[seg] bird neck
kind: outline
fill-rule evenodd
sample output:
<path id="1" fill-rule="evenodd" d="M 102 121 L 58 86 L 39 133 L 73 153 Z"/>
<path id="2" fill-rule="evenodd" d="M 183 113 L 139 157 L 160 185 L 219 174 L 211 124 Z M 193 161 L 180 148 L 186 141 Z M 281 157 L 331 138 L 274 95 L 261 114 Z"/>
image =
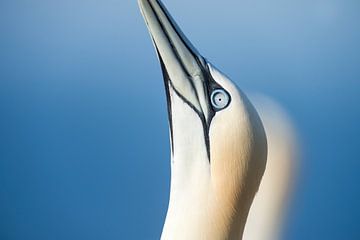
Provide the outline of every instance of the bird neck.
<path id="1" fill-rule="evenodd" d="M 172 104 L 171 111 L 171 132 L 172 148 L 171 171 L 171 189 L 168 210 L 162 233 L 161 240 L 195 240 L 242 239 L 243 232 L 249 209 L 265 168 L 266 156 L 266 139 L 262 127 L 253 126 L 253 124 L 259 124 L 259 120 L 253 121 L 252 115 L 248 116 L 243 114 L 223 118 L 216 117 L 211 121 L 219 126 L 221 122 L 235 122 L 236 126 L 225 128 L 210 128 L 209 133 L 211 161 L 207 151 L 204 136 L 204 129 L 201 121 L 191 108 L 175 94 L 170 94 Z"/>
<path id="2" fill-rule="evenodd" d="M 209 166 L 205 166 L 198 162 L 199 166 L 185 176 L 180 168 L 172 168 L 171 188 L 169 206 L 161 238 L 162 240 L 191 239 L 205 239 L 209 240 L 214 239 L 242 239 L 243 232 L 248 212 L 252 199 L 240 186 L 235 190 L 231 184 L 222 185 L 224 184 L 214 181 L 210 175 Z"/>

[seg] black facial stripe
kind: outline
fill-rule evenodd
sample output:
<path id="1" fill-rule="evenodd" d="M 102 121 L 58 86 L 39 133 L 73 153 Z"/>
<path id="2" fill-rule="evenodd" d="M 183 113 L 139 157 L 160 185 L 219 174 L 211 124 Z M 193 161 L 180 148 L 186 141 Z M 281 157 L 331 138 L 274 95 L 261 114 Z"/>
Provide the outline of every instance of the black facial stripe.
<path id="1" fill-rule="evenodd" d="M 166 93 L 170 131 L 172 155 L 174 151 L 174 142 L 172 116 L 172 109 L 170 96 L 169 85 L 173 88 L 174 92 L 191 108 L 194 110 L 199 117 L 202 123 L 204 133 L 204 137 L 208 158 L 210 163 L 210 146 L 209 131 L 211 122 L 213 118 L 218 110 L 213 108 L 210 104 L 208 106 L 208 112 L 207 121 L 203 112 L 198 111 L 195 106 L 179 93 L 173 85 L 166 69 L 165 65 L 154 40 L 153 40 L 159 57 L 163 74 Z M 213 90 L 220 88 L 223 89 L 212 77 L 210 73 L 210 70 L 207 64 L 202 62 L 201 60 L 207 61 L 205 59 L 201 59 L 195 54 L 193 49 L 191 49 L 191 43 L 186 42 L 186 37 L 181 35 L 181 31 L 174 22 L 171 18 L 166 9 L 162 4 L 163 3 L 157 1 L 161 9 L 165 14 L 166 18 L 178 35 L 183 44 L 192 55 L 196 61 L 199 67 L 201 65 L 201 71 L 204 78 L 205 90 L 205 97 L 207 98 L 207 102 L 211 103 L 210 96 Z M 169 36 L 169 34 L 160 20 L 150 0 L 148 3 L 154 13 L 155 16 L 170 45 L 175 56 L 183 71 L 190 80 L 192 77 L 182 62 L 178 52 L 175 47 Z M 196 97 L 199 102 L 199 97 L 195 87 L 193 81 L 189 81 Z"/>
<path id="2" fill-rule="evenodd" d="M 161 66 L 163 73 L 165 87 L 166 91 L 166 95 L 168 108 L 168 115 L 170 128 L 171 134 L 170 132 L 172 155 L 174 151 L 174 142 L 173 133 L 172 112 L 171 102 L 169 90 L 169 84 L 171 84 L 172 88 L 175 90 L 175 87 L 172 84 L 164 63 L 157 46 L 155 40 L 153 39 L 154 44 L 158 55 L 160 60 Z M 188 78 L 190 78 L 190 75 L 183 64 L 175 47 L 169 36 L 169 35 L 159 18 L 159 16 L 157 15 L 151 2 L 149 1 L 148 3 L 154 13 L 155 16 L 163 32 L 171 46 L 173 52 L 174 52 L 175 56 L 183 71 L 184 71 Z M 199 116 L 201 119 L 201 113 L 198 112 L 195 107 L 176 91 L 175 91 L 176 93 L 179 97 L 187 103 Z M 195 87 L 191 81 L 189 81 L 191 85 L 192 88 L 195 89 Z M 165 12 L 162 6 L 159 4 L 162 10 Z M 196 97 L 198 100 L 198 96 L 196 92 L 195 91 Z M 172 23 L 168 18 L 168 20 L 172 25 Z M 193 55 L 192 51 L 191 52 Z"/>
<path id="3" fill-rule="evenodd" d="M 173 85 L 170 79 L 165 66 L 161 57 L 159 53 L 158 53 L 164 77 L 164 82 L 166 90 L 166 94 L 168 105 L 168 112 L 169 120 L 171 135 L 172 149 L 172 153 L 174 152 L 173 129 L 172 116 L 172 112 L 170 94 L 169 85 L 171 86 L 177 96 L 185 102 L 199 117 L 202 123 L 204 135 L 204 139 L 206 146 L 207 154 L 209 163 L 211 159 L 210 152 L 210 140 L 209 135 L 210 125 L 213 118 L 219 110 L 214 109 L 212 106 L 209 106 L 209 112 L 208 121 L 206 121 L 205 115 L 201 112 L 190 102 L 182 95 L 178 91 Z M 209 103 L 211 102 L 210 97 L 211 92 L 217 89 L 223 89 L 226 91 L 223 87 L 214 80 L 210 74 L 210 70 L 206 71 L 203 71 L 207 77 L 209 84 L 206 84 L 207 89 L 206 96 Z M 229 96 L 229 105 L 231 101 L 230 93 Z"/>
<path id="4" fill-rule="evenodd" d="M 204 114 L 198 111 L 192 103 L 191 103 L 179 93 L 173 85 L 170 79 L 164 63 L 161 57 L 155 41 L 154 41 L 159 58 L 161 63 L 161 67 L 163 72 L 166 91 L 168 104 L 168 114 L 169 118 L 171 135 L 172 147 L 172 152 L 174 152 L 173 134 L 172 117 L 171 109 L 170 96 L 168 86 L 169 83 L 174 90 L 175 93 L 186 103 L 195 111 L 201 120 L 203 126 L 205 145 L 206 143 L 207 154 L 210 162 L 210 147 L 209 134 L 209 130 L 210 120 L 207 124 Z M 173 51 L 182 69 L 186 74 L 189 79 L 192 78 L 183 64 L 175 47 L 170 38 L 168 33 L 156 13 L 153 6 L 149 0 L 149 4 L 155 14 L 154 14 L 159 24 L 167 39 L 170 44 Z M 191 53 L 196 60 L 199 66 L 203 66 L 193 52 L 188 46 L 187 43 L 184 43 L 181 37 L 180 38 L 184 45 Z M 165 15 L 172 26 L 177 32 L 177 27 L 173 23 L 173 22 L 166 13 Z M 192 81 L 189 81 L 191 85 L 192 89 L 196 89 Z M 196 98 L 199 100 L 198 92 L 194 91 Z M 165 8 L 159 3 L 160 8 L 165 12 Z"/>
<path id="5" fill-rule="evenodd" d="M 165 66 L 157 48 L 156 44 L 155 43 L 156 50 L 158 54 L 160 61 L 161 67 L 163 74 L 164 85 L 166 94 L 167 104 L 168 115 L 170 132 L 171 144 L 171 153 L 173 156 L 174 150 L 174 142 L 173 137 L 174 133 L 173 130 L 172 113 L 172 109 L 170 93 L 169 88 L 169 77 Z"/>
<path id="6" fill-rule="evenodd" d="M 204 138 L 206 146 L 208 158 L 210 163 L 210 151 L 209 130 L 209 126 L 206 122 L 206 120 L 204 114 L 198 111 L 195 106 L 179 93 L 173 85 L 169 77 L 168 73 L 164 64 L 162 58 L 159 53 L 157 47 L 156 48 L 160 61 L 161 66 L 163 73 L 164 82 L 166 94 L 168 113 L 169 123 L 170 129 L 171 145 L 172 155 L 174 152 L 174 137 L 172 117 L 172 109 L 170 93 L 169 85 L 171 86 L 174 91 L 178 96 L 181 99 L 191 108 L 192 108 L 199 117 L 202 123 L 204 134 Z"/>
<path id="7" fill-rule="evenodd" d="M 207 85 L 208 97 L 209 103 L 211 103 L 210 97 L 212 92 L 217 89 L 221 89 L 226 92 L 229 97 L 229 104 L 228 102 L 227 107 L 231 102 L 231 95 L 218 83 L 214 80 L 210 73 L 211 72 L 208 65 L 206 65 L 206 71 L 204 71 L 208 80 L 209 84 Z M 211 106 L 211 107 L 213 114 L 211 117 L 211 119 L 213 118 L 216 113 L 222 110 L 223 109 L 215 109 L 215 108 Z"/>
<path id="8" fill-rule="evenodd" d="M 156 12 L 151 2 L 149 0 L 149 5 L 154 13 L 155 16 L 159 24 L 167 39 L 171 46 L 172 50 L 175 55 L 175 56 L 183 71 L 186 73 L 187 77 L 190 77 L 190 75 L 187 70 L 180 58 L 179 54 L 174 45 L 170 37 L 169 38 L 169 34 L 161 21 L 156 13 Z M 169 20 L 167 15 L 165 14 L 168 20 L 171 24 L 173 26 L 171 21 Z M 160 8 L 165 12 L 160 4 L 159 3 Z M 193 88 L 194 87 L 192 83 L 191 82 Z M 191 50 L 190 52 L 193 54 Z M 187 47 L 186 44 L 185 46 Z"/>
<path id="9" fill-rule="evenodd" d="M 194 51 L 190 46 L 192 46 L 193 45 L 189 42 L 186 42 L 187 38 L 184 35 L 181 30 L 177 25 L 175 21 L 173 20 L 171 16 L 168 12 L 166 8 L 161 1 L 156 0 L 162 11 L 164 12 L 167 19 L 170 24 L 175 31 L 178 35 L 183 44 L 187 49 L 193 56 L 196 61 L 198 62 L 199 66 L 203 66 L 204 67 L 203 65 L 199 60 L 196 53 Z"/>
<path id="10" fill-rule="evenodd" d="M 170 93 L 169 86 L 170 85 L 179 98 L 183 100 L 189 107 L 195 111 L 195 112 L 199 117 L 202 123 L 204 134 L 204 138 L 206 146 L 208 158 L 210 163 L 210 149 L 209 130 L 211 119 L 208 124 L 204 115 L 204 114 L 196 109 L 196 107 L 183 96 L 179 93 L 173 85 L 170 79 L 164 63 L 160 54 L 157 48 L 156 44 L 155 43 L 156 50 L 158 54 L 160 61 L 161 67 L 163 72 L 163 76 L 166 94 L 168 113 L 170 131 L 171 143 L 171 151 L 173 155 L 174 149 L 174 135 L 172 117 L 172 109 Z"/>
<path id="11" fill-rule="evenodd" d="M 209 126 L 206 121 L 206 119 L 203 113 L 197 110 L 196 107 L 183 96 L 179 93 L 173 85 L 171 81 L 169 80 L 170 85 L 174 91 L 176 95 L 186 103 L 190 108 L 194 110 L 194 111 L 199 117 L 202 123 L 204 135 L 205 144 L 206 144 L 207 153 L 209 161 L 210 163 L 210 150 L 209 131 Z"/>
<path id="12" fill-rule="evenodd" d="M 171 46 L 172 50 L 175 55 L 175 56 L 183 71 L 190 80 L 192 78 L 190 74 L 187 70 L 182 61 L 176 48 L 171 40 L 169 36 L 169 34 L 164 26 L 160 20 L 158 15 L 157 15 L 151 2 L 149 0 L 149 5 L 154 13 L 155 16 L 159 24 L 167 39 Z M 161 9 L 165 14 L 165 16 L 177 34 L 180 35 L 177 28 L 174 24 L 171 18 L 170 20 L 166 10 L 162 3 L 157 1 Z M 183 44 L 197 61 L 197 57 L 196 56 L 193 52 L 183 40 L 180 36 L 179 38 Z M 189 81 L 193 89 L 196 89 L 192 81 Z M 199 99 L 198 94 L 196 91 L 194 91 L 196 98 Z M 156 44 L 154 40 L 155 46 Z"/>

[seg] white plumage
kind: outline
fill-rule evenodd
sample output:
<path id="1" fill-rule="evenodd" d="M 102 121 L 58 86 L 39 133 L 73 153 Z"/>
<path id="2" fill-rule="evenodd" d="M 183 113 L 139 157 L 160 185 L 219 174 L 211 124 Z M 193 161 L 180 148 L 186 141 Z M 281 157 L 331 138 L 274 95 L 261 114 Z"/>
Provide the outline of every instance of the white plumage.
<path id="1" fill-rule="evenodd" d="M 233 82 L 199 54 L 183 34 L 160 1 L 156 0 L 139 0 L 140 8 L 150 33 L 162 67 L 167 98 L 172 151 L 171 162 L 171 186 L 169 206 L 161 238 L 165 240 L 202 240 L 241 239 L 251 204 L 258 189 L 265 169 L 267 156 L 267 141 L 265 131 L 261 120 L 256 110 L 245 94 L 235 86 Z M 260 199 L 268 197 L 266 184 L 262 183 L 261 191 L 258 195 L 258 200 L 251 211 L 250 220 L 256 217 L 263 206 Z M 256 240 L 250 232 L 257 220 L 252 220 L 245 233 L 248 239 Z M 265 128 L 270 127 L 267 116 L 265 112 L 261 115 L 266 121 Z M 274 162 L 270 160 L 269 175 L 275 172 L 272 168 Z M 266 129 L 271 134 L 269 140 L 273 141 L 273 131 Z M 277 155 L 270 148 L 270 157 Z M 270 147 L 276 146 L 270 142 Z"/>

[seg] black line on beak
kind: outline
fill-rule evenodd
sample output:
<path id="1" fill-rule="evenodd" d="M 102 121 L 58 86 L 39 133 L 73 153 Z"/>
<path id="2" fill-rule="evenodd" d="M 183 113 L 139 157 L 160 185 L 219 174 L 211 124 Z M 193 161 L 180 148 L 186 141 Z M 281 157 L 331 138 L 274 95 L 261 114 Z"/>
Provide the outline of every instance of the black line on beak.
<path id="1" fill-rule="evenodd" d="M 174 151 L 174 133 L 172 117 L 172 108 L 170 90 L 170 86 L 174 91 L 188 106 L 194 110 L 199 117 L 202 123 L 204 135 L 204 139 L 206 146 L 208 158 L 210 163 L 210 145 L 209 132 L 212 119 L 215 116 L 216 112 L 211 105 L 210 95 L 215 88 L 222 88 L 212 77 L 208 66 L 205 59 L 200 55 L 197 52 L 191 43 L 182 32 L 164 6 L 161 1 L 155 0 L 161 10 L 164 14 L 166 19 L 184 46 L 194 59 L 201 72 L 203 79 L 202 83 L 204 88 L 204 97 L 206 98 L 208 115 L 207 118 L 204 114 L 204 108 L 200 111 L 175 88 L 166 68 L 166 66 L 160 54 L 159 47 L 153 37 L 153 41 L 159 58 L 163 76 L 166 94 L 171 142 L 172 155 Z M 193 82 L 193 78 L 186 68 L 183 61 L 181 59 L 180 55 L 163 23 L 155 10 L 152 2 L 149 0 L 147 1 L 162 31 L 168 42 L 181 69 L 188 79 L 187 80 L 190 84 L 193 91 L 198 102 L 200 102 L 199 95 Z M 145 17 L 146 24 L 149 25 L 149 24 Z"/>
<path id="2" fill-rule="evenodd" d="M 153 40 L 157 53 L 159 57 L 161 66 L 163 73 L 164 82 L 166 91 L 166 95 L 168 108 L 168 113 L 170 129 L 172 153 L 174 152 L 173 134 L 172 113 L 171 100 L 170 96 L 169 85 L 170 85 L 176 94 L 196 112 L 202 122 L 204 134 L 204 138 L 206 146 L 208 158 L 210 163 L 210 152 L 209 129 L 211 118 L 208 124 L 203 113 L 197 110 L 194 105 L 181 95 L 173 85 L 170 78 L 165 65 L 158 49 L 157 43 Z M 182 62 L 176 49 L 169 36 L 169 34 L 166 30 L 153 7 L 152 2 L 148 1 L 150 7 L 155 14 L 154 14 L 172 49 L 182 69 L 188 78 L 192 80 L 192 77 L 187 70 Z M 164 7 L 161 2 L 157 1 L 160 7 L 165 14 L 166 18 L 180 38 L 184 45 L 193 56 L 200 68 L 202 72 L 205 76 L 208 75 L 204 70 L 202 64 L 194 53 L 192 49 L 189 48 L 188 43 L 186 43 L 171 19 L 169 19 L 169 15 Z M 199 97 L 193 82 L 189 80 L 189 81 L 197 99 L 199 100 Z M 208 99 L 208 93 L 205 93 L 205 94 Z M 208 87 L 206 85 L 206 90 Z"/>
<path id="3" fill-rule="evenodd" d="M 161 56 L 160 55 L 157 48 L 156 44 L 155 43 L 156 50 L 158 54 L 162 71 L 163 73 L 163 78 L 166 95 L 167 102 L 167 106 L 169 123 L 170 132 L 171 144 L 171 152 L 172 156 L 174 152 L 174 142 L 173 137 L 174 133 L 173 131 L 172 112 L 171 98 L 170 94 L 169 85 L 170 79 L 167 71 Z"/>

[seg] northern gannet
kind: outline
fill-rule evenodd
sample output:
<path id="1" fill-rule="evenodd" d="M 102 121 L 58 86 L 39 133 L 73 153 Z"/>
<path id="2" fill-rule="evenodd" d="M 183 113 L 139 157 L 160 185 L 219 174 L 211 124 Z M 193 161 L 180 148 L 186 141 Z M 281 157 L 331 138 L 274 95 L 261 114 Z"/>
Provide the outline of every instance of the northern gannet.
<path id="1" fill-rule="evenodd" d="M 245 94 L 236 87 L 234 83 L 197 52 L 181 31 L 160 1 L 156 0 L 139 0 L 139 5 L 152 38 L 162 68 L 167 98 L 171 145 L 171 187 L 169 204 L 161 239 L 166 240 L 203 240 L 241 239 L 249 210 L 265 169 L 267 156 L 267 143 L 266 136 L 262 122 L 256 110 Z"/>

